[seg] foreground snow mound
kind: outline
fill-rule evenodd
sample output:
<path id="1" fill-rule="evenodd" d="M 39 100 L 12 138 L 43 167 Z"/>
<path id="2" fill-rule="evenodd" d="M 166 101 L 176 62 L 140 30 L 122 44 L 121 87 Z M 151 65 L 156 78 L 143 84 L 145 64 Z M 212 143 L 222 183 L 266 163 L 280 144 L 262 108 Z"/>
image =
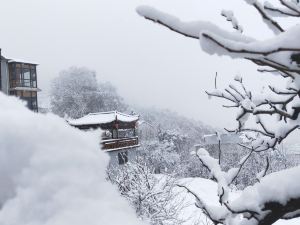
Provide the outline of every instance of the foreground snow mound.
<path id="1" fill-rule="evenodd" d="M 119 195 L 115 187 L 105 180 L 105 170 L 109 157 L 99 150 L 99 136 L 94 133 L 85 133 L 69 126 L 61 119 L 53 115 L 42 115 L 31 112 L 17 99 L 0 94 L 0 204 L 0 225 L 101 225 L 127 225 L 143 224 L 136 217 L 134 212 L 125 201 Z"/>

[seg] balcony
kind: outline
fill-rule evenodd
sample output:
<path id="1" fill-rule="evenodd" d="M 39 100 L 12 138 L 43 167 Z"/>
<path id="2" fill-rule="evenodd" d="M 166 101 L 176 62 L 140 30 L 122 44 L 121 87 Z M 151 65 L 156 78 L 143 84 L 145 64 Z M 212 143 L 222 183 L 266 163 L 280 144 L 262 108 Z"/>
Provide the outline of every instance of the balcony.
<path id="1" fill-rule="evenodd" d="M 11 79 L 10 82 L 10 88 L 28 88 L 37 89 L 37 84 L 36 80 L 25 79 L 19 80 L 15 80 Z"/>
<path id="2" fill-rule="evenodd" d="M 108 151 L 110 151 L 124 149 L 138 147 L 139 145 L 138 137 L 126 137 L 128 138 L 110 139 L 105 140 L 105 139 L 101 141 L 102 149 Z"/>

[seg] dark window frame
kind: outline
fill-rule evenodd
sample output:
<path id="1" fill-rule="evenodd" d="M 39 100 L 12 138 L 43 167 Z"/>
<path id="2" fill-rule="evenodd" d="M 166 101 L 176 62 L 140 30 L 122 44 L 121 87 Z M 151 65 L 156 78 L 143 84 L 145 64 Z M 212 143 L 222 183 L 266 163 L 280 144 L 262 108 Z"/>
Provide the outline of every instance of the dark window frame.
<path id="1" fill-rule="evenodd" d="M 9 70 L 10 76 L 9 74 L 10 86 L 11 88 L 18 87 L 26 87 L 37 88 L 37 78 L 36 65 L 24 63 L 9 63 Z M 25 80 L 25 73 L 28 72 L 29 72 L 29 78 L 26 78 Z"/>

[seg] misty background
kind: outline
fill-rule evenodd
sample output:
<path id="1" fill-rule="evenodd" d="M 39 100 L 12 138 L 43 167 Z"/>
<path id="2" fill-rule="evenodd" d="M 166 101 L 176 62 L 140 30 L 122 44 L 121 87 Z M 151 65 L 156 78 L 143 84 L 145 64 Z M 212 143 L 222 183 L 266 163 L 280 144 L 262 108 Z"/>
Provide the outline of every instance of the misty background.
<path id="1" fill-rule="evenodd" d="M 209 125 L 220 128 L 233 126 L 235 116 L 231 110 L 222 108 L 223 102 L 215 99 L 209 100 L 204 91 L 214 89 L 215 72 L 218 72 L 218 86 L 220 87 L 230 83 L 236 74 L 241 74 L 244 78 L 246 84 L 255 89 L 269 77 L 256 72 L 257 67 L 244 60 L 233 60 L 227 57 L 210 56 L 202 52 L 198 42 L 173 33 L 138 16 L 135 10 L 136 6 L 147 4 L 169 13 L 174 14 L 184 20 L 206 20 L 213 21 L 224 28 L 232 30 L 231 24 L 220 15 L 222 9 L 233 10 L 240 23 L 244 28 L 244 33 L 259 39 L 264 39 L 273 36 L 263 23 L 257 22 L 262 18 L 245 1 L 235 0 L 212 0 L 208 1 L 190 0 L 128 0 L 124 1 L 108 0 L 11 0 L 1 2 L 1 31 L 0 40 L 3 56 L 10 58 L 20 58 L 30 61 L 38 61 L 38 84 L 42 91 L 39 95 L 39 105 L 48 105 L 48 96 L 51 80 L 57 76 L 61 70 L 74 66 L 80 66 L 87 67 L 97 72 L 98 80 L 111 82 L 117 88 L 119 93 L 129 104 L 170 109 L 190 118 L 200 120 Z"/>

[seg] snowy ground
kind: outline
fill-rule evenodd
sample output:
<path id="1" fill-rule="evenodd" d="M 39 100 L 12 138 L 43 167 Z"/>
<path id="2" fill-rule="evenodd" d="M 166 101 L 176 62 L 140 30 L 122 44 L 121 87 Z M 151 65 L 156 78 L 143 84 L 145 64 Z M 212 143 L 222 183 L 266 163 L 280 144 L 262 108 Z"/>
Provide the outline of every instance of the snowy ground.
<path id="1" fill-rule="evenodd" d="M 180 184 L 184 184 L 186 186 L 192 191 L 198 195 L 201 199 L 210 204 L 218 204 L 218 199 L 216 194 L 217 192 L 217 184 L 211 180 L 200 178 L 187 178 L 180 180 Z M 176 187 L 176 191 L 180 191 L 181 192 L 180 196 L 185 199 L 187 207 L 182 210 L 181 216 L 179 217 L 187 221 L 183 225 L 191 225 L 198 224 L 205 225 L 212 224 L 202 212 L 195 205 L 195 200 L 194 196 L 188 193 L 184 190 L 182 188 Z M 300 219 L 294 219 L 286 221 L 283 220 L 279 221 L 273 225 L 300 225 Z M 233 192 L 231 197 L 234 198 L 238 196 L 238 192 Z"/>
<path id="2" fill-rule="evenodd" d="M 210 180 L 201 178 L 187 178 L 180 180 L 180 184 L 187 186 L 190 190 L 196 193 L 201 198 L 208 202 L 218 202 L 218 199 L 216 195 L 217 191 L 217 187 L 216 183 Z M 176 187 L 176 191 L 178 191 L 181 193 L 180 196 L 185 199 L 187 207 L 184 208 L 181 213 L 180 218 L 181 218 L 186 221 L 183 225 L 204 224 L 212 224 L 207 218 L 195 205 L 195 200 L 194 196 L 190 194 L 185 190 L 182 188 Z"/>

